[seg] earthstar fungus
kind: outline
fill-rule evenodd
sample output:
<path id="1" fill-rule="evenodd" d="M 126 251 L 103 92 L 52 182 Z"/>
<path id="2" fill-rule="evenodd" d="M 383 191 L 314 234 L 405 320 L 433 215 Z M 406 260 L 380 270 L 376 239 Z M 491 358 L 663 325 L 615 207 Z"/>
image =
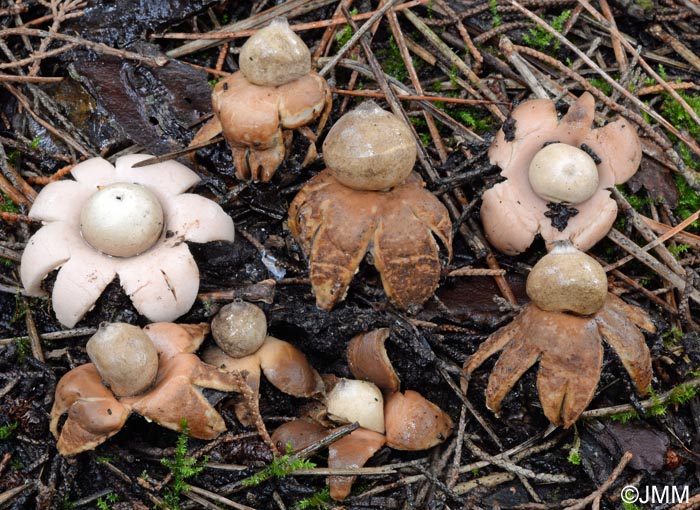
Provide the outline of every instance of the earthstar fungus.
<path id="1" fill-rule="evenodd" d="M 320 376 L 308 362 L 303 353 L 291 344 L 267 335 L 267 324 L 263 312 L 257 306 L 247 303 L 234 303 L 223 307 L 214 319 L 214 323 L 225 324 L 219 331 L 216 346 L 212 346 L 203 351 L 202 360 L 227 372 L 244 374 L 246 382 L 256 397 L 259 393 L 261 372 L 271 384 L 280 390 L 293 396 L 307 398 L 318 398 L 325 393 L 323 382 Z M 239 402 L 235 407 L 237 417 L 243 425 L 253 425 L 253 419 L 245 402 Z M 250 338 L 260 338 L 264 339 L 260 346 L 251 352 L 241 349 L 240 344 L 251 345 Z M 246 334 L 240 334 L 242 328 Z M 243 351 L 250 353 L 242 355 Z"/>
<path id="2" fill-rule="evenodd" d="M 328 466 L 335 468 L 346 468 L 361 467 L 384 445 L 403 450 L 424 450 L 440 444 L 452 433 L 453 423 L 450 417 L 437 406 L 414 391 L 399 392 L 399 380 L 387 356 L 384 344 L 389 335 L 389 329 L 383 328 L 355 336 L 347 347 L 348 366 L 357 380 L 327 377 L 327 418 L 345 423 L 359 422 L 360 427 L 329 446 Z M 305 417 L 284 424 L 276 429 L 272 435 L 273 442 L 281 453 L 286 453 L 286 444 L 290 443 L 293 451 L 297 451 L 321 439 L 332 431 L 325 426 Z M 338 475 L 329 477 L 330 494 L 333 499 L 343 499 L 349 496 L 355 476 Z M 366 393 L 374 403 L 367 403 L 367 396 L 357 396 L 357 392 L 373 387 Z M 381 414 L 377 414 L 377 404 L 381 404 Z"/>
<path id="3" fill-rule="evenodd" d="M 202 243 L 217 240 L 233 241 L 234 229 L 232 219 L 213 201 L 185 191 L 199 182 L 199 177 L 185 166 L 173 161 L 151 165 L 143 168 L 131 168 L 135 163 L 148 159 L 149 155 L 130 155 L 118 158 L 114 166 L 102 158 L 94 158 L 76 165 L 71 172 L 74 179 L 50 183 L 39 193 L 29 213 L 31 219 L 42 220 L 43 226 L 28 242 L 22 256 L 20 274 L 26 292 L 32 296 L 43 296 L 42 281 L 52 270 L 60 268 L 53 287 L 52 302 L 57 319 L 65 326 L 72 327 L 90 310 L 105 288 L 116 276 L 138 311 L 152 321 L 171 321 L 187 312 L 195 300 L 199 286 L 199 271 L 185 241 Z"/>
<path id="4" fill-rule="evenodd" d="M 310 52 L 304 43 L 289 27 L 285 19 L 277 18 L 268 26 L 255 33 L 242 47 L 239 60 L 240 71 L 218 82 L 212 93 L 212 101 L 215 117 L 198 132 L 191 144 L 196 144 L 212 138 L 222 131 L 231 146 L 237 176 L 242 179 L 269 181 L 290 150 L 294 130 L 304 127 L 320 117 L 319 132 L 323 127 L 331 106 L 331 94 L 327 83 L 321 76 L 311 70 Z M 315 156 L 315 135 L 307 130 L 311 138 L 310 156 Z"/>
<path id="5" fill-rule="evenodd" d="M 202 394 L 201 388 L 210 388 L 222 391 L 236 391 L 240 389 L 240 379 L 204 363 L 192 352 L 198 348 L 209 329 L 208 324 L 180 325 L 169 323 L 154 323 L 143 329 L 121 323 L 103 323 L 96 334 L 90 341 L 89 354 L 95 362 L 81 365 L 65 374 L 58 383 L 51 415 L 50 430 L 58 440 L 57 448 L 64 457 L 93 449 L 119 431 L 132 411 L 169 429 L 180 431 L 182 420 L 186 419 L 190 436 L 211 440 L 226 429 L 224 421 Z M 121 397 L 103 384 L 103 379 L 112 389 L 123 376 L 135 377 L 133 362 L 148 375 L 155 364 L 155 376 L 145 388 L 127 397 Z M 67 411 L 68 416 L 59 433 L 59 420 Z M 147 344 L 142 337 L 143 332 L 151 343 Z M 151 356 L 152 349 L 158 352 L 156 357 Z M 118 374 L 120 366 L 124 374 Z"/>
<path id="6" fill-rule="evenodd" d="M 603 339 L 616 352 L 640 396 L 648 392 L 652 377 L 651 356 L 641 329 L 651 332 L 656 330 L 646 312 L 607 292 L 605 273 L 595 260 L 566 242 L 558 244 L 535 265 L 527 281 L 527 292 L 532 301 L 524 306 L 519 314 L 512 322 L 493 333 L 465 363 L 464 372 L 468 377 L 488 358 L 497 352 L 502 351 L 490 375 L 486 392 L 486 405 L 498 415 L 502 401 L 521 376 L 539 360 L 537 386 L 544 414 L 552 424 L 567 428 L 573 424 L 592 400 L 599 380 L 603 358 Z"/>
<path id="7" fill-rule="evenodd" d="M 395 134 L 409 129 L 400 120 L 372 103 L 362 105 L 339 120 L 324 141 L 324 155 L 328 168 L 310 180 L 295 197 L 289 209 L 289 228 L 309 259 L 311 282 L 318 307 L 328 310 L 345 298 L 350 283 L 367 252 L 381 276 L 383 286 L 389 299 L 401 309 L 411 309 L 426 301 L 438 286 L 441 269 L 438 245 L 434 237 L 438 237 L 451 258 L 452 251 L 452 230 L 448 212 L 439 200 L 425 188 L 422 179 L 412 171 L 416 156 L 415 141 L 407 136 Z M 396 150 L 395 142 L 399 143 L 401 150 Z"/>
<path id="8" fill-rule="evenodd" d="M 642 157 L 641 143 L 630 121 L 619 119 L 601 128 L 593 129 L 595 109 L 593 96 L 586 92 L 571 106 L 566 114 L 559 121 L 554 103 L 546 98 L 524 101 L 512 111 L 510 118 L 498 132 L 489 151 L 490 162 L 501 167 L 501 175 L 507 179 L 484 192 L 481 214 L 485 232 L 491 244 L 504 253 L 514 255 L 526 250 L 539 232 L 549 246 L 559 240 L 569 240 L 584 252 L 605 236 L 612 226 L 617 214 L 616 202 L 610 197 L 609 187 L 626 182 L 636 172 Z"/>

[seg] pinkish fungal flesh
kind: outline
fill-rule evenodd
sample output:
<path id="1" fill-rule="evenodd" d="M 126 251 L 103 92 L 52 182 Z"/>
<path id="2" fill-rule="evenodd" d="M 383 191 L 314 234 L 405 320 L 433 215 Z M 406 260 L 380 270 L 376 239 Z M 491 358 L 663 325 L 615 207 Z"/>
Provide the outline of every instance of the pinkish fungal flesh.
<path id="1" fill-rule="evenodd" d="M 571 240 L 577 248 L 586 251 L 608 233 L 616 217 L 617 207 L 608 190 L 612 186 L 623 183 L 635 173 L 641 160 L 641 143 L 631 123 L 624 119 L 614 121 L 601 128 L 593 129 L 595 106 L 593 97 L 585 92 L 569 109 L 568 113 L 559 121 L 553 101 L 541 99 L 526 101 L 513 110 L 510 123 L 498 132 L 489 151 L 491 163 L 501 168 L 501 175 L 507 179 L 484 192 L 481 214 L 485 232 L 491 244 L 505 254 L 514 255 L 528 249 L 538 232 L 549 245 L 559 240 Z M 543 167 L 537 160 L 553 152 L 561 153 L 562 145 L 572 148 L 563 153 L 574 154 L 574 160 L 583 161 L 584 170 L 579 163 L 574 172 L 566 162 L 559 167 L 550 160 Z M 547 182 L 551 176 L 559 174 L 564 180 L 556 185 L 553 194 Z M 597 167 L 597 176 L 593 175 L 591 162 Z M 572 158 L 564 154 L 567 161 Z M 534 173 L 531 166 L 534 160 Z"/>
<path id="2" fill-rule="evenodd" d="M 187 312 L 194 302 L 199 286 L 199 272 L 185 241 L 202 242 L 217 240 L 234 241 L 233 221 L 217 204 L 203 197 L 183 192 L 199 181 L 199 177 L 185 166 L 172 161 L 135 169 L 132 165 L 151 156 L 145 155 L 133 155 L 118 158 L 114 166 L 99 157 L 80 163 L 71 172 L 76 181 L 67 180 L 50 183 L 38 195 L 28 216 L 45 224 L 29 241 L 23 253 L 20 272 L 25 291 L 32 296 L 46 295 L 40 283 L 53 269 L 59 269 L 53 288 L 52 302 L 57 319 L 66 326 L 72 327 L 90 310 L 108 284 L 118 275 L 121 284 L 139 312 L 153 321 L 170 321 Z M 146 209 L 150 212 L 147 223 L 143 226 L 136 219 Z M 108 234 L 100 233 L 99 224 L 108 228 Z M 110 222 L 119 217 L 116 227 Z"/>

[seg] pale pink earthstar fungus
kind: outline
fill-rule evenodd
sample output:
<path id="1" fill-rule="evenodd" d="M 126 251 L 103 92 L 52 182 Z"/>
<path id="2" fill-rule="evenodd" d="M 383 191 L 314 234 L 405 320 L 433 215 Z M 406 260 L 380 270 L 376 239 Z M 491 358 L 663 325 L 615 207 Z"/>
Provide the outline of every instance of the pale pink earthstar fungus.
<path id="1" fill-rule="evenodd" d="M 499 166 L 506 181 L 497 184 L 484 193 L 481 215 L 486 235 L 493 246 L 506 254 L 515 255 L 527 249 L 539 232 L 549 246 L 559 240 L 571 240 L 576 247 L 585 251 L 605 236 L 614 223 L 617 212 L 616 202 L 610 197 L 609 187 L 626 182 L 636 172 L 642 157 L 640 140 L 633 126 L 626 119 L 619 119 L 601 128 L 593 129 L 595 109 L 593 96 L 585 92 L 559 121 L 553 101 L 545 99 L 527 100 L 514 109 L 509 119 L 498 132 L 489 151 L 490 163 Z"/>
<path id="2" fill-rule="evenodd" d="M 107 285 L 118 276 L 122 287 L 140 313 L 152 321 L 171 321 L 187 312 L 194 302 L 199 288 L 199 271 L 185 241 L 201 243 L 217 240 L 234 241 L 234 222 L 216 203 L 202 196 L 184 192 L 199 182 L 200 177 L 183 165 L 172 160 L 136 169 L 131 166 L 152 156 L 139 154 L 119 157 L 114 165 L 101 158 L 94 158 L 78 164 L 70 171 L 75 180 L 64 180 L 48 184 L 38 195 L 29 213 L 30 218 L 42 221 L 43 226 L 28 242 L 21 259 L 21 279 L 27 293 L 32 296 L 43 296 L 42 280 L 53 270 L 60 268 L 53 287 L 52 304 L 58 321 L 71 328 L 91 309 Z"/>

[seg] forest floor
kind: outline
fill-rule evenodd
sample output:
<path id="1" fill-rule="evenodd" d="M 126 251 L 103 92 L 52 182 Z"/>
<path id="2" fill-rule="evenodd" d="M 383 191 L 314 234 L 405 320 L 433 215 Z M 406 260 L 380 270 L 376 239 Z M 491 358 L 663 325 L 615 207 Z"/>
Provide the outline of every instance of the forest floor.
<path id="1" fill-rule="evenodd" d="M 326 508 L 441 508 L 579 509 L 700 508 L 700 229 L 697 220 L 700 209 L 700 4 L 695 0 L 394 0 L 358 43 L 346 16 L 362 27 L 382 6 L 368 0 L 152 0 L 148 1 L 8 0 L 0 5 L 0 324 L 0 509 L 254 508 L 259 509 Z M 47 183 L 64 178 L 78 161 L 98 155 L 111 160 L 128 153 L 168 154 L 185 148 L 211 113 L 211 89 L 218 80 L 237 70 L 237 52 L 251 32 L 284 15 L 310 48 L 316 71 L 322 70 L 333 92 L 333 108 L 318 145 L 339 116 L 367 98 L 407 115 L 420 147 L 417 169 L 429 189 L 449 210 L 454 226 L 454 257 L 441 254 L 444 268 L 439 288 L 420 310 L 406 313 L 388 303 L 377 271 L 366 259 L 352 282 L 346 300 L 329 312 L 316 308 L 305 258 L 285 225 L 289 204 L 305 182 L 324 168 L 321 158 L 302 169 L 305 148 L 297 136 L 291 155 L 268 184 L 237 181 L 229 146 L 222 141 L 196 151 L 196 164 L 180 155 L 203 179 L 193 191 L 217 201 L 236 223 L 236 243 L 189 244 L 201 273 L 200 297 L 179 323 L 208 322 L 223 304 L 237 297 L 257 302 L 266 312 L 270 334 L 297 346 L 320 372 L 349 376 L 344 349 L 353 336 L 382 326 L 392 329 L 386 347 L 404 390 L 417 389 L 454 419 L 454 433 L 442 444 L 427 451 L 407 452 L 384 447 L 361 469 L 350 498 L 332 502 L 327 491 L 327 448 L 318 449 L 305 462 L 280 463 L 254 431 L 237 423 L 228 395 L 212 394 L 229 430 L 214 441 L 187 440 L 134 414 L 121 431 L 94 450 L 64 459 L 48 426 L 57 382 L 68 370 L 88 361 L 84 344 L 102 321 L 147 325 L 115 280 L 77 327 L 66 330 L 56 321 L 49 299 L 26 296 L 18 274 L 22 251 L 40 225 L 27 216 L 37 194 Z M 607 270 L 611 292 L 648 311 L 658 331 L 646 334 L 654 375 L 650 397 L 638 398 L 621 361 L 606 347 L 600 381 L 588 411 L 569 429 L 550 427 L 539 404 L 536 367 L 526 373 L 507 396 L 498 417 L 485 406 L 484 393 L 493 359 L 475 372 L 466 394 L 460 391 L 462 366 L 489 334 L 510 321 L 525 302 L 524 281 L 530 269 L 547 250 L 540 238 L 523 254 L 511 257 L 493 250 L 484 236 L 479 212 L 483 192 L 502 179 L 486 154 L 494 137 L 517 104 L 531 98 L 550 98 L 562 113 L 586 90 L 595 97 L 597 126 L 621 116 L 632 124 L 642 140 L 643 157 L 639 172 L 613 194 L 620 210 L 613 231 L 589 251 Z M 262 381 L 259 410 L 269 431 L 297 416 L 305 400 L 291 397 Z M 636 487 L 642 499 L 623 501 L 626 486 Z"/>

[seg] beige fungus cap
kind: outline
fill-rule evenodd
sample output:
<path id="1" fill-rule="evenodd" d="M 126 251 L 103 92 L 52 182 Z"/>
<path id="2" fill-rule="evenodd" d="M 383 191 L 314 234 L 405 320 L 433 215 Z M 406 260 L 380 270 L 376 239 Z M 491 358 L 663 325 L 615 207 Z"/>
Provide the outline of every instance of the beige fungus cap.
<path id="1" fill-rule="evenodd" d="M 323 157 L 327 166 L 335 178 L 344 185 L 359 190 L 381 190 L 394 187 L 403 182 L 412 171 L 417 157 L 417 148 L 415 140 L 408 126 L 400 119 L 391 113 L 382 109 L 373 101 L 367 101 L 341 117 L 330 130 L 323 144 Z"/>
<path id="2" fill-rule="evenodd" d="M 600 264 L 596 260 L 575 248 L 570 242 L 563 242 L 558 244 L 534 266 L 527 280 L 526 287 L 527 294 L 538 307 L 546 311 L 559 312 L 572 312 L 583 315 L 589 315 L 598 311 L 604 305 L 607 295 L 607 280 L 605 272 Z"/>
<path id="3" fill-rule="evenodd" d="M 86 347 L 87 352 L 102 378 L 109 386 L 114 394 L 118 396 L 128 396 L 140 394 L 149 388 L 155 380 L 158 368 L 158 354 L 155 346 L 147 334 L 139 327 L 123 323 L 111 323 L 103 322 L 96 333 L 88 341 Z"/>
<path id="4" fill-rule="evenodd" d="M 211 325 L 213 338 L 217 344 L 225 353 L 234 358 L 240 358 L 254 353 L 261 347 L 267 335 L 267 322 L 263 311 L 255 305 L 241 301 L 235 301 L 221 308 L 213 320 Z"/>
<path id="5" fill-rule="evenodd" d="M 239 58 L 239 68 L 247 80 L 255 85 L 268 86 L 278 86 L 291 82 L 308 74 L 311 70 L 311 61 L 309 49 L 299 36 L 290 29 L 286 19 L 282 18 L 276 18 L 266 27 L 260 30 L 250 37 L 242 47 Z"/>

